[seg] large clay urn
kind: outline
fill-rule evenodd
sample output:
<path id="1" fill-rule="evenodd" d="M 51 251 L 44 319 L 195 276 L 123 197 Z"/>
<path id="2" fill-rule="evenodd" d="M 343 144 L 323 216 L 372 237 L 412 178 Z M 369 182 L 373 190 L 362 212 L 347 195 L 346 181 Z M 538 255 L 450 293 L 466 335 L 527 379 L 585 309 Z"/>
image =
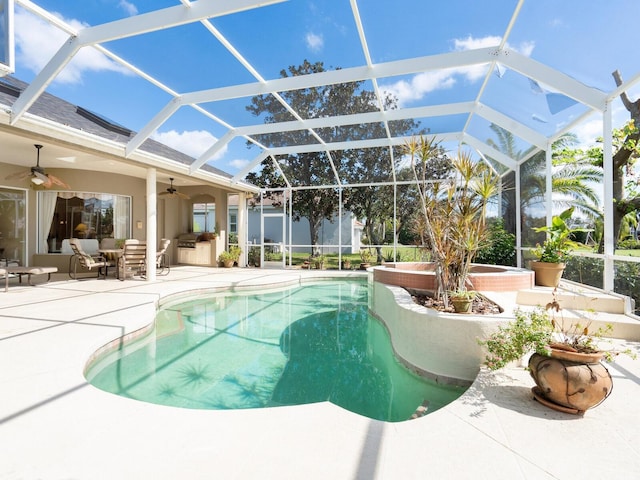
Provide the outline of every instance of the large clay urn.
<path id="1" fill-rule="evenodd" d="M 559 350 L 552 348 L 550 357 L 534 353 L 529 360 L 529 367 L 530 373 L 537 385 L 533 390 L 534 396 L 542 403 L 551 408 L 569 413 L 580 414 L 598 405 L 608 397 L 612 389 L 612 379 L 607 369 L 600 361 L 602 357 L 602 353 L 590 354 L 584 354 Z"/>
<path id="2" fill-rule="evenodd" d="M 535 284 L 539 286 L 557 287 L 559 283 L 566 265 L 565 263 L 556 263 L 536 261 L 531 261 L 531 268 L 535 273 Z"/>

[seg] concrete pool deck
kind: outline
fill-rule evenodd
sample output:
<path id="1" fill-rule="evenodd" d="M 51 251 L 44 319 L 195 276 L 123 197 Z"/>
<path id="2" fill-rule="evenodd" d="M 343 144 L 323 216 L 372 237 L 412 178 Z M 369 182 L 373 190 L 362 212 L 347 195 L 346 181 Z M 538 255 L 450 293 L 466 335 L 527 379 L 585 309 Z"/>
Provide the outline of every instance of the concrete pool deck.
<path id="1" fill-rule="evenodd" d="M 309 479 L 548 479 L 640 478 L 640 361 L 623 356 L 608 367 L 615 382 L 612 394 L 603 404 L 580 417 L 554 412 L 532 400 L 530 374 L 520 367 L 494 372 L 483 372 L 461 399 L 436 412 L 415 420 L 390 424 L 358 416 L 329 403 L 279 408 L 230 411 L 191 410 L 147 404 L 102 392 L 87 383 L 82 372 L 90 356 L 108 341 L 145 326 L 153 317 L 159 299 L 186 291 L 228 287 L 247 288 L 320 276 L 333 276 L 337 273 L 307 270 L 210 269 L 199 267 L 174 267 L 169 275 L 150 282 L 135 279 L 121 282 L 114 279 L 73 281 L 64 275 L 55 276 L 50 283 L 32 287 L 12 283 L 7 293 L 0 292 L 0 479 L 246 479 L 250 478 Z M 628 342 L 628 346 L 640 353 L 640 343 Z M 508 312 L 514 305 L 502 304 Z"/>

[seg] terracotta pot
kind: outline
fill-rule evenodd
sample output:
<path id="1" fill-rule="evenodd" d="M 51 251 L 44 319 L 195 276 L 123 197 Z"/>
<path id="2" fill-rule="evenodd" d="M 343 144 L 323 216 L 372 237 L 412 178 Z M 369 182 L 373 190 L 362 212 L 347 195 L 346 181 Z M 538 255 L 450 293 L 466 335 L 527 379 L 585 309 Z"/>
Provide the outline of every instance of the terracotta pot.
<path id="1" fill-rule="evenodd" d="M 450 299 L 456 313 L 471 313 L 473 301 L 472 299 L 461 297 L 451 297 Z"/>
<path id="2" fill-rule="evenodd" d="M 552 263 L 548 262 L 532 261 L 531 264 L 531 268 L 535 273 L 535 284 L 539 286 L 557 287 L 559 283 L 566 265 L 565 263 Z"/>
<path id="3" fill-rule="evenodd" d="M 603 354 L 584 354 L 552 349 L 550 357 L 545 356 L 534 353 L 529 360 L 529 367 L 530 373 L 537 385 L 533 390 L 536 399 L 547 406 L 565 412 L 579 414 L 598 405 L 608 397 L 612 390 L 612 379 L 606 367 L 599 362 Z"/>
<path id="4" fill-rule="evenodd" d="M 230 268 L 234 266 L 235 261 L 233 260 L 227 260 L 222 262 L 224 267 L 226 268 Z"/>

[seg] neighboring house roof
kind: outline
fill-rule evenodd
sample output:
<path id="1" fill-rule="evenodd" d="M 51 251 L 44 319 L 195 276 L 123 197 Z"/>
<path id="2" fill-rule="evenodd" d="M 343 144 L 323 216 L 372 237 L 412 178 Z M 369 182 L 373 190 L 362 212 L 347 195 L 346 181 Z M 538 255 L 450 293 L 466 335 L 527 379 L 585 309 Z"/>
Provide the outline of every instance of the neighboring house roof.
<path id="1" fill-rule="evenodd" d="M 97 113 L 89 111 L 48 93 L 44 91 L 28 110 L 30 114 L 85 132 L 125 145 L 137 133 L 103 117 Z M 185 165 L 191 165 L 196 159 L 152 139 L 146 139 L 139 149 Z M 0 77 L 0 103 L 11 107 L 22 92 L 29 84 L 11 76 Z M 201 169 L 231 180 L 232 175 L 209 165 L 202 165 Z"/>

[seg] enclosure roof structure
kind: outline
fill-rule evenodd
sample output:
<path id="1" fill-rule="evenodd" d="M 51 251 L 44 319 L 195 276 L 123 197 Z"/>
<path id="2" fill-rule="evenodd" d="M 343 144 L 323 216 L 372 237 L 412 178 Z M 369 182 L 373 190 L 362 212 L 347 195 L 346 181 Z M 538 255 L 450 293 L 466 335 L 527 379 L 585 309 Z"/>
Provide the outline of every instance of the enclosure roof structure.
<path id="1" fill-rule="evenodd" d="M 229 173 L 240 182 L 265 159 L 272 159 L 289 186 L 304 186 L 280 159 L 293 154 L 322 151 L 328 163 L 343 151 L 383 146 L 389 157 L 379 159 L 394 180 L 394 147 L 405 144 L 409 134 L 423 132 L 451 150 L 464 146 L 491 163 L 500 174 L 509 171 L 538 151 L 545 150 L 556 138 L 598 117 L 625 91 L 633 92 L 640 80 L 640 68 L 634 64 L 635 31 L 640 5 L 631 0 L 616 3 L 542 0 L 454 0 L 443 5 L 414 0 L 384 1 L 333 0 L 325 3 L 302 0 L 159 0 L 144 2 L 110 2 L 96 10 L 60 0 L 15 0 L 16 77 L 29 84 L 10 107 L 10 125 L 19 125 L 37 100 L 47 91 L 90 111 L 97 112 L 137 132 L 124 139 L 125 156 L 132 158 L 152 138 L 191 155 L 188 174 L 195 175 L 208 165 Z M 361 81 L 359 89 L 373 92 L 378 105 L 365 111 L 338 111 L 320 116 L 286 102 L 288 92 Z M 256 96 L 272 97 L 288 112 L 287 118 L 277 122 L 265 115 L 253 116 L 246 108 Z M 281 71 L 306 61 L 324 63 L 325 70 L 301 76 L 281 76 Z M 510 153 L 500 149 L 492 124 L 512 133 L 515 143 Z M 371 125 L 371 131 L 356 136 L 346 126 Z M 408 119 L 418 125 L 412 133 L 397 127 Z M 611 74 L 620 70 L 623 82 L 617 86 Z M 395 99 L 394 109 L 384 105 L 387 94 Z M 335 184 L 346 184 L 335 167 Z"/>

